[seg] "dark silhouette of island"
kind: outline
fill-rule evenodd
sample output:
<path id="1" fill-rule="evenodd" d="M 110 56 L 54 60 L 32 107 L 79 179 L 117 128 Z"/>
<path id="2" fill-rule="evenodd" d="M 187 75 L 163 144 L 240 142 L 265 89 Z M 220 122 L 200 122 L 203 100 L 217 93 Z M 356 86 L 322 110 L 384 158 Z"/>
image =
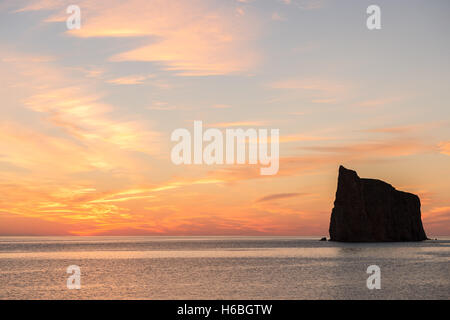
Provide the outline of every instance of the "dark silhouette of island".
<path id="1" fill-rule="evenodd" d="M 331 241 L 354 242 L 423 241 L 427 239 L 421 220 L 420 200 L 417 195 L 396 190 L 393 186 L 380 180 L 359 178 L 356 172 L 340 165 L 336 197 L 331 215 L 329 231 Z"/>

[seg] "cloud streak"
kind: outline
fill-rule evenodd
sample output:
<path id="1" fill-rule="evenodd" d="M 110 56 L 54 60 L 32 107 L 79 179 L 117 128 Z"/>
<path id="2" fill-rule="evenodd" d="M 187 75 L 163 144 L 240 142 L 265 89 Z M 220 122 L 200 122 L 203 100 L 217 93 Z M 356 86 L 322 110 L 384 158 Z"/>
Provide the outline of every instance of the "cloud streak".
<path id="1" fill-rule="evenodd" d="M 265 196 L 255 201 L 258 202 L 264 202 L 277 200 L 284 199 L 293 198 L 302 195 L 301 193 L 280 193 L 276 194 L 273 194 Z"/>

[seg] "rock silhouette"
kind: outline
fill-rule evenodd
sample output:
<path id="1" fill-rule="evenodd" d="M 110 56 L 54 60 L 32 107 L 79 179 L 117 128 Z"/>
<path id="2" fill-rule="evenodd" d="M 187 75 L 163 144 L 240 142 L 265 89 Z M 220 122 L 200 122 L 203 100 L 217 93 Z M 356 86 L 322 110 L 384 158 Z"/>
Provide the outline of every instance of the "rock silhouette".
<path id="1" fill-rule="evenodd" d="M 396 190 L 393 186 L 380 180 L 359 178 L 356 172 L 340 166 L 336 196 L 331 216 L 329 231 L 331 241 L 358 242 L 416 241 L 421 241 L 427 239 L 421 220 L 420 200 L 417 195 Z"/>

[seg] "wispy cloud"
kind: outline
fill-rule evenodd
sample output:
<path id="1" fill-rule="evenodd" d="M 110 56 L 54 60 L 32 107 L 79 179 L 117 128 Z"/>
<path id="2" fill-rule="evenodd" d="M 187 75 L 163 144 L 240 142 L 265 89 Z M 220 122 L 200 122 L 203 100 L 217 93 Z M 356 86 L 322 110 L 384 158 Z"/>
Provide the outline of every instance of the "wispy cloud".
<path id="1" fill-rule="evenodd" d="M 406 133 L 412 132 L 418 129 L 419 127 L 420 126 L 412 125 L 407 125 L 405 126 L 386 127 L 371 129 L 365 130 L 366 132 L 381 133 L 401 134 Z"/>
<path id="2" fill-rule="evenodd" d="M 114 61 L 149 61 L 162 63 L 167 70 L 172 70 L 181 75 L 192 76 L 218 75 L 246 71 L 253 67 L 258 60 L 258 53 L 253 49 L 248 41 L 256 27 L 256 23 L 250 18 L 241 14 L 235 15 L 236 9 L 233 5 L 215 7 L 211 6 L 208 0 L 193 0 L 188 2 L 181 0 L 177 0 L 169 2 L 164 0 L 131 0 L 124 2 L 113 2 L 109 1 L 95 2 L 84 0 L 77 3 L 83 10 L 83 28 L 69 32 L 70 35 L 83 38 L 98 37 L 145 37 L 144 44 L 136 48 L 131 48 L 110 58 Z M 68 5 L 69 1 L 59 1 L 37 0 L 18 11 L 41 10 L 57 10 L 56 14 L 48 19 L 47 22 L 59 21 L 66 16 L 62 9 Z"/>
<path id="3" fill-rule="evenodd" d="M 236 121 L 234 122 L 222 122 L 209 124 L 207 125 L 208 127 L 219 128 L 238 127 L 258 127 L 263 126 L 267 123 L 264 121 Z"/>
<path id="4" fill-rule="evenodd" d="M 444 141 L 446 142 L 441 142 L 439 145 L 440 152 L 443 154 L 450 155 L 450 141 Z"/>
<path id="5" fill-rule="evenodd" d="M 411 134 L 415 134 L 436 129 L 441 127 L 445 127 L 449 124 L 442 122 L 430 122 L 428 123 L 420 123 L 404 125 L 393 126 L 385 127 L 381 127 L 370 129 L 364 130 L 365 132 L 378 133 L 394 134 L 399 135 Z"/>
<path id="6" fill-rule="evenodd" d="M 128 85 L 143 84 L 147 79 L 152 78 L 155 76 L 153 75 L 146 76 L 142 75 L 129 75 L 131 76 L 127 76 L 108 80 L 107 82 L 110 83 L 120 85 Z"/>
<path id="7" fill-rule="evenodd" d="M 151 104 L 151 105 L 147 107 L 147 109 L 152 110 L 166 111 L 177 110 L 188 110 L 189 108 L 184 106 L 174 105 L 170 104 L 166 102 L 158 101 L 156 101 Z"/>
<path id="8" fill-rule="evenodd" d="M 373 107 L 378 107 L 387 105 L 391 105 L 395 103 L 397 103 L 403 100 L 405 98 L 399 97 L 389 97 L 385 98 L 380 98 L 358 102 L 353 105 L 356 107 L 368 107 L 366 108 Z"/>
<path id="9" fill-rule="evenodd" d="M 396 139 L 381 141 L 370 141 L 363 143 L 358 143 L 343 145 L 312 146 L 301 147 L 301 149 L 312 151 L 330 153 L 351 154 L 366 157 L 386 157 L 405 156 L 423 153 L 435 152 L 436 148 L 432 145 L 424 143 L 418 140 L 406 138 L 394 140 Z"/>
<path id="10" fill-rule="evenodd" d="M 138 120 L 132 121 L 122 121 L 114 119 L 110 114 L 114 107 L 101 101 L 103 96 L 87 85 L 76 80 L 65 74 L 63 70 L 49 63 L 38 62 L 28 59 L 20 59 L 21 55 L 15 52 L 16 62 L 8 61 L 8 67 L 15 69 L 16 74 L 23 78 L 34 79 L 28 82 L 27 88 L 31 91 L 29 97 L 25 98 L 23 102 L 26 107 L 33 111 L 46 115 L 47 120 L 61 128 L 74 137 L 84 143 L 111 143 L 121 148 L 149 153 L 152 149 L 152 143 L 158 139 L 158 133 L 143 129 Z M 40 85 L 45 82 L 45 86 Z"/>
<path id="11" fill-rule="evenodd" d="M 263 197 L 255 201 L 258 202 L 263 202 L 284 199 L 297 197 L 303 194 L 299 193 L 279 193 L 277 194 L 271 194 Z"/>
<path id="12" fill-rule="evenodd" d="M 215 109 L 229 109 L 233 107 L 231 105 L 223 104 L 216 104 L 214 105 L 210 108 Z"/>

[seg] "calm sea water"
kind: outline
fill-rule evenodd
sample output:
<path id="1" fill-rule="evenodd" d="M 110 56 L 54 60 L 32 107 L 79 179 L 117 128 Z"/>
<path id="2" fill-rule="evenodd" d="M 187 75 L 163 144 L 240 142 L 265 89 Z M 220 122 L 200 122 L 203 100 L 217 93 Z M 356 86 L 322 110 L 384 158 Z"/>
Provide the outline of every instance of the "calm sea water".
<path id="1" fill-rule="evenodd" d="M 374 243 L 370 244 L 322 242 L 315 238 L 276 237 L 39 237 L 0 237 L 0 299 L 450 299 L 450 238 L 416 243 Z M 81 290 L 67 290 L 66 282 L 69 275 L 65 271 L 69 265 L 78 265 L 81 269 Z M 371 265 L 378 265 L 381 269 L 381 290 L 369 290 L 366 285 L 367 269 Z"/>

